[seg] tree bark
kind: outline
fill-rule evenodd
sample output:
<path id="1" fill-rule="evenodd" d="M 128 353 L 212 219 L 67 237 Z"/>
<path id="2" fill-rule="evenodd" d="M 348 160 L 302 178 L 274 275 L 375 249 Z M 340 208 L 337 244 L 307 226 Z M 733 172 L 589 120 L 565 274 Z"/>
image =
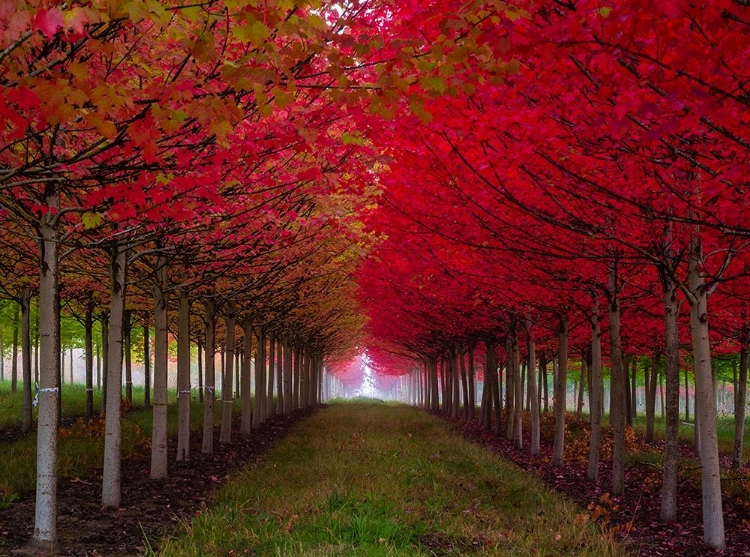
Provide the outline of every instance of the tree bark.
<path id="1" fill-rule="evenodd" d="M 107 388 L 103 476 L 101 504 L 105 508 L 119 508 L 121 499 L 121 421 L 123 334 L 126 288 L 127 250 L 123 246 L 115 245 L 110 266 L 111 290 L 109 339 L 108 348 L 109 373 L 107 379 Z"/>
<path id="2" fill-rule="evenodd" d="M 627 373 L 623 364 L 621 344 L 619 297 L 617 293 L 617 272 L 613 264 L 610 276 L 609 322 L 610 340 L 610 355 L 611 369 L 610 402 L 611 407 L 610 420 L 613 431 L 613 440 L 612 463 L 613 470 L 611 491 L 612 495 L 621 495 L 624 491 L 626 401 L 627 397 L 626 380 Z"/>
<path id="3" fill-rule="evenodd" d="M 148 314 L 144 315 L 143 335 L 144 365 L 144 407 L 148 409 L 151 405 L 151 355 L 150 344 Z"/>
<path id="4" fill-rule="evenodd" d="M 293 392 L 292 361 L 292 350 L 288 336 L 283 340 L 284 362 L 284 413 L 289 414 L 293 409 Z"/>
<path id="5" fill-rule="evenodd" d="M 515 360 L 513 357 L 513 350 L 514 344 L 510 334 L 506 342 L 506 368 L 505 409 L 505 439 L 513 439 L 514 424 L 515 416 L 515 406 L 522 402 L 515 400 L 516 390 L 516 377 Z"/>
<path id="6" fill-rule="evenodd" d="M 598 468 L 600 456 L 601 433 L 602 383 L 601 331 L 599 321 L 598 303 L 594 308 L 590 319 L 591 323 L 591 387 L 589 392 L 591 429 L 587 475 L 590 480 L 595 481 L 598 476 Z"/>
<path id="7" fill-rule="evenodd" d="M 265 419 L 268 420 L 274 415 L 274 396 L 275 374 L 275 334 L 271 332 L 268 336 L 268 360 L 267 383 L 267 395 L 266 404 L 264 405 L 265 411 Z"/>
<path id="8" fill-rule="evenodd" d="M 702 490 L 704 541 L 706 545 L 719 549 L 725 549 L 725 535 L 722 505 L 717 430 L 717 413 L 710 354 L 707 300 L 708 296 L 705 283 L 698 268 L 702 260 L 702 247 L 696 232 L 691 241 L 689 262 L 689 299 L 691 306 L 690 317 L 696 385 L 696 414 L 700 440 L 700 457 L 702 468 Z"/>
<path id="9" fill-rule="evenodd" d="M 555 380 L 554 410 L 555 418 L 555 431 L 553 449 L 553 466 L 563 466 L 565 424 L 566 414 L 567 374 L 567 368 L 568 346 L 569 335 L 568 322 L 566 318 L 561 316 L 558 337 L 559 341 L 558 346 L 558 362 Z"/>
<path id="10" fill-rule="evenodd" d="M 255 363 L 255 384 L 254 405 L 252 423 L 252 428 L 258 428 L 262 422 L 261 418 L 264 414 L 263 400 L 265 393 L 265 384 L 264 379 L 266 352 L 265 347 L 265 334 L 262 328 L 258 328 L 256 332 L 258 340 Z M 297 377 L 298 385 L 300 380 L 299 361 L 299 352 L 296 353 L 295 363 L 298 368 Z M 301 396 L 294 399 L 301 400 Z"/>
<path id="11" fill-rule="evenodd" d="M 220 444 L 231 443 L 231 432 L 233 401 L 233 370 L 235 343 L 235 304 L 233 301 L 228 303 L 227 312 L 225 317 L 226 329 L 225 356 L 224 376 L 222 382 L 222 417 L 220 437 Z"/>
<path id="12" fill-rule="evenodd" d="M 187 290 L 181 287 L 178 292 L 179 300 L 177 347 L 178 432 L 176 461 L 181 462 L 190 460 L 190 427 L 191 393 L 190 366 L 191 361 L 190 352 L 190 302 Z"/>
<path id="13" fill-rule="evenodd" d="M 277 386 L 276 390 L 277 396 L 275 411 L 276 415 L 284 414 L 285 395 L 284 372 L 283 347 L 281 335 L 276 335 L 276 380 Z"/>
<path id="14" fill-rule="evenodd" d="M 156 282 L 153 287 L 154 311 L 154 378 L 152 424 L 152 447 L 150 477 L 154 479 L 162 479 L 168 477 L 168 439 L 167 434 L 168 386 L 168 299 L 167 295 L 168 275 L 166 263 L 161 256 L 157 259 L 156 276 Z"/>
<path id="15" fill-rule="evenodd" d="M 27 434 L 31 429 L 32 423 L 31 352 L 30 323 L 31 295 L 31 288 L 23 288 L 20 299 L 21 315 L 21 336 L 22 352 L 23 408 L 22 431 Z"/>
<path id="16" fill-rule="evenodd" d="M 131 315 L 130 311 L 126 310 L 124 311 L 123 326 L 123 344 L 125 360 L 125 372 L 126 394 L 126 400 L 132 407 L 132 367 L 131 332 Z"/>
<path id="17" fill-rule="evenodd" d="M 654 438 L 655 413 L 656 405 L 656 397 L 657 383 L 659 368 L 659 363 L 661 355 L 658 351 L 653 355 L 652 364 L 652 368 L 650 374 L 647 378 L 646 389 L 646 417 L 647 421 L 646 438 L 646 442 L 653 442 Z"/>
<path id="18" fill-rule="evenodd" d="M 102 413 L 106 415 L 106 405 L 108 385 L 108 379 L 110 364 L 108 355 L 109 353 L 109 335 L 110 317 L 109 312 L 105 312 L 102 318 Z"/>
<path id="19" fill-rule="evenodd" d="M 468 375 L 469 409 L 469 419 L 473 421 L 476 416 L 476 381 L 475 364 L 474 343 L 470 341 L 468 349 L 468 367 L 467 371 Z"/>
<path id="20" fill-rule="evenodd" d="M 203 367 L 203 343 L 199 341 L 197 344 L 197 360 L 198 382 L 198 393 L 199 403 L 202 404 L 204 403 L 204 390 Z"/>
<path id="21" fill-rule="evenodd" d="M 12 350 L 11 373 L 11 393 L 17 393 L 18 369 L 19 327 L 20 321 L 19 323 L 20 306 L 16 305 L 14 313 L 13 322 Z"/>
<path id="22" fill-rule="evenodd" d="M 252 321 L 249 317 L 244 320 L 243 326 L 244 332 L 244 350 L 245 356 L 243 362 L 241 373 L 241 401 L 242 405 L 241 414 L 241 426 L 240 433 L 243 435 L 250 435 L 252 426 L 251 395 L 251 382 L 252 347 L 253 330 Z"/>
<path id="23" fill-rule="evenodd" d="M 57 425 L 59 406 L 60 369 L 59 346 L 60 333 L 59 324 L 59 243 L 60 237 L 57 219 L 60 207 L 58 183 L 46 185 L 45 200 L 48 210 L 40 222 L 41 241 L 39 295 L 40 366 L 37 438 L 37 462 L 35 526 L 33 536 L 28 544 L 30 549 L 53 553 L 57 548 Z"/>
<path id="24" fill-rule="evenodd" d="M 203 403 L 204 416 L 203 423 L 202 454 L 213 454 L 214 448 L 214 418 L 215 396 L 215 361 L 216 305 L 212 299 L 204 299 L 203 303 L 204 311 L 205 337 L 204 341 L 205 347 L 204 353 L 205 361 L 204 369 L 205 375 L 205 389 Z"/>
<path id="25" fill-rule="evenodd" d="M 743 334 L 741 344 L 739 372 L 735 409 L 735 433 L 734 448 L 732 460 L 733 469 L 737 470 L 742 466 L 745 413 L 747 390 L 748 358 L 748 336 L 746 326 L 743 325 Z"/>
<path id="26" fill-rule="evenodd" d="M 93 416 L 94 409 L 93 376 L 93 316 L 94 304 L 93 300 L 89 300 L 86 307 L 84 319 L 85 339 L 85 371 L 86 393 L 86 417 L 89 421 Z"/>
<path id="27" fill-rule="evenodd" d="M 512 332 L 512 352 L 514 379 L 514 387 L 515 391 L 514 396 L 515 403 L 514 414 L 514 422 L 513 435 L 516 448 L 523 449 L 522 415 L 524 398 L 523 387 L 524 383 L 522 379 L 520 371 L 521 366 L 517 327 L 514 326 Z"/>
<path id="28" fill-rule="evenodd" d="M 665 369 L 666 381 L 665 404 L 665 443 L 663 465 L 660 518 L 665 522 L 673 522 L 677 520 L 677 495 L 679 464 L 678 455 L 680 410 L 679 405 L 680 372 L 679 367 L 679 333 L 678 329 L 679 305 L 677 298 L 677 286 L 675 282 L 662 274 L 662 282 L 665 312 Z"/>
<path id="29" fill-rule="evenodd" d="M 526 318 L 528 364 L 528 385 L 530 401 L 531 423 L 531 454 L 537 457 L 540 453 L 540 402 L 537 394 L 536 359 L 535 342 L 532 330 L 533 323 L 529 314 Z"/>

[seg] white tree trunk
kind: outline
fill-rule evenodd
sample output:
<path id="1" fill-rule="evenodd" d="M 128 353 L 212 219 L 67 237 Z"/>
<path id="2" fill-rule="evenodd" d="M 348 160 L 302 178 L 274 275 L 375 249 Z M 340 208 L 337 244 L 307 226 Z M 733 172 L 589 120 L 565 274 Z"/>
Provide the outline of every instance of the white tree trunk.
<path id="1" fill-rule="evenodd" d="M 527 349 L 528 353 L 528 382 L 529 394 L 531 402 L 531 454 L 537 457 L 540 453 L 540 406 L 537 391 L 537 381 L 535 343 L 532 331 L 533 324 L 530 316 L 526 316 L 526 327 L 528 343 Z"/>
<path id="2" fill-rule="evenodd" d="M 190 412 L 191 408 L 190 347 L 190 302 L 187 290 L 182 287 L 179 291 L 179 298 L 177 362 L 178 366 L 177 372 L 178 404 L 178 433 L 176 461 L 188 461 L 190 457 Z"/>
<path id="3" fill-rule="evenodd" d="M 711 365 L 706 284 L 698 269 L 702 257 L 701 242 L 694 235 L 691 245 L 689 260 L 689 285 L 691 308 L 691 327 L 696 386 L 696 414 L 700 440 L 700 457 L 702 468 L 702 490 L 704 541 L 710 547 L 721 549 L 725 548 L 725 534 L 723 517 L 717 431 L 717 412 Z"/>
<path id="4" fill-rule="evenodd" d="M 213 454 L 215 389 L 215 348 L 216 312 L 215 303 L 211 300 L 204 300 L 204 307 L 205 339 L 205 350 L 204 381 L 205 385 L 204 402 L 204 414 L 203 427 L 202 454 Z"/>
<path id="5" fill-rule="evenodd" d="M 59 268 L 59 232 L 55 214 L 59 211 L 59 192 L 54 188 L 46 197 L 49 212 L 42 219 L 40 226 L 42 240 L 39 291 L 40 371 L 37 437 L 37 468 L 35 526 L 34 533 L 29 543 L 31 549 L 54 553 L 57 548 L 57 500 L 56 496 L 57 470 L 57 425 L 59 406 L 59 395 L 60 361 L 58 348 L 60 339 L 59 320 L 58 276 Z"/>
<path id="6" fill-rule="evenodd" d="M 265 337 L 264 332 L 260 327 L 257 331 L 257 336 L 258 340 L 255 363 L 255 382 L 254 407 L 252 421 L 252 427 L 257 428 L 261 425 L 264 412 L 263 399 L 265 395 L 265 384 L 264 380 L 266 353 L 265 352 Z"/>
<path id="7" fill-rule="evenodd" d="M 168 325 L 167 270 L 165 261 L 160 256 L 157 262 L 156 278 L 157 282 L 153 289 L 154 305 L 154 362 L 153 377 L 152 448 L 150 478 L 155 479 L 162 479 L 168 477 L 168 439 L 167 435 L 168 417 Z"/>
<path id="8" fill-rule="evenodd" d="M 110 270 L 111 278 L 111 292 L 109 342 L 107 389 L 102 497 L 101 501 L 104 508 L 119 508 L 121 498 L 121 415 L 123 327 L 126 287 L 127 250 L 117 244 L 114 249 Z"/>
<path id="9" fill-rule="evenodd" d="M 233 369 L 235 342 L 234 343 L 235 331 L 235 302 L 230 302 L 227 309 L 227 314 L 225 318 L 226 328 L 226 335 L 225 364 L 223 381 L 222 386 L 222 419 L 220 437 L 220 443 L 231 443 L 231 433 L 233 402 Z"/>
<path id="10" fill-rule="evenodd" d="M 240 434 L 250 435 L 252 427 L 251 392 L 252 355 L 253 341 L 253 328 L 251 318 L 246 318 L 244 324 L 244 356 L 241 375 L 241 397 L 242 405 Z"/>

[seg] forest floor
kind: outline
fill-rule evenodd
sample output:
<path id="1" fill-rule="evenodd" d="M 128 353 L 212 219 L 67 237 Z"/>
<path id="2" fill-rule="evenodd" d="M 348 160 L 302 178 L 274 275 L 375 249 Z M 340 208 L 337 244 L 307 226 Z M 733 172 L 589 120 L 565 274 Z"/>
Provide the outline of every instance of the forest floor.
<path id="1" fill-rule="evenodd" d="M 148 554 L 152 543 L 155 547 L 163 537 L 177 531 L 181 526 L 210 505 L 216 488 L 227 480 L 232 473 L 242 468 L 252 468 L 262 461 L 271 446 L 288 435 L 294 423 L 315 412 L 316 407 L 297 411 L 289 416 L 277 416 L 247 437 L 239 435 L 239 418 L 234 418 L 232 443 L 225 445 L 219 444 L 219 429 L 215 430 L 215 454 L 210 456 L 201 454 L 201 436 L 193 433 L 191 437 L 191 460 L 187 463 L 175 463 L 176 440 L 170 440 L 170 475 L 167 480 L 149 480 L 150 451 L 139 451 L 124 459 L 122 463 L 122 504 L 120 510 L 103 510 L 100 505 L 101 489 L 101 469 L 94 469 L 79 477 L 60 479 L 58 485 L 58 530 L 60 555 L 83 557 L 121 557 Z M 34 493 L 13 502 L 6 510 L 0 510 L 0 556 L 14 555 L 32 536 L 34 520 Z"/>
<path id="2" fill-rule="evenodd" d="M 625 494 L 618 497 L 610 496 L 608 490 L 611 483 L 611 430 L 603 427 L 602 456 L 597 481 L 591 482 L 587 477 L 588 441 L 588 424 L 568 418 L 566 441 L 565 464 L 561 467 L 552 466 L 552 435 L 554 424 L 550 413 L 542 417 L 541 457 L 530 456 L 529 424 L 524 422 L 524 449 L 517 449 L 513 442 L 484 429 L 475 421 L 447 419 L 467 438 L 513 462 L 525 471 L 532 472 L 546 484 L 575 501 L 592 519 L 637 555 L 644 557 L 669 556 L 705 556 L 750 557 L 750 467 L 747 463 L 739 472 L 731 471 L 729 458 L 722 457 L 722 486 L 724 494 L 724 515 L 727 543 L 726 552 L 707 550 L 703 543 L 700 467 L 691 446 L 680 444 L 680 478 L 678 500 L 678 520 L 674 523 L 660 522 L 661 459 L 663 440 L 649 444 L 629 430 L 626 442 L 628 453 Z"/>
<path id="3" fill-rule="evenodd" d="M 258 556 L 383 557 L 491 556 L 513 557 L 624 556 L 621 547 L 599 529 L 578 507 L 514 465 L 467 440 L 449 424 L 421 409 L 375 401 L 335 403 L 296 425 L 291 434 L 275 446 L 258 468 L 238 474 L 219 490 L 213 507 L 192 520 L 183 533 L 163 543 L 159 555 L 170 557 L 253 555 Z"/>

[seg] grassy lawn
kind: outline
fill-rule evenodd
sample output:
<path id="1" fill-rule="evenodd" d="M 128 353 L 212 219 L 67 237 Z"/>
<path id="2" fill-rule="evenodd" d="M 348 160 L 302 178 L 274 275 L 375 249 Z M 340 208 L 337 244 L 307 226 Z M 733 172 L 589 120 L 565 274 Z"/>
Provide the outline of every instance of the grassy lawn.
<path id="1" fill-rule="evenodd" d="M 334 404 L 296 426 L 291 435 L 275 447 L 262 465 L 239 474 L 219 491 L 214 507 L 193 519 L 183 535 L 162 544 L 161 556 L 224 555 L 388 556 L 471 555 L 527 556 L 620 555 L 622 550 L 603 535 L 571 504 L 507 462 L 464 440 L 441 420 L 412 407 L 360 402 Z"/>

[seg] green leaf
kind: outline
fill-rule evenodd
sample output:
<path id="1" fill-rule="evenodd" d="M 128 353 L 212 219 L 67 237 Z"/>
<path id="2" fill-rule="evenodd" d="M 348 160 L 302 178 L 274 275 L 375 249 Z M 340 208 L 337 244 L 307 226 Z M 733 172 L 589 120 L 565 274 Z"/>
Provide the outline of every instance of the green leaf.
<path id="1" fill-rule="evenodd" d="M 441 77 L 435 76 L 427 76 L 420 79 L 420 84 L 422 88 L 428 91 L 436 93 L 441 94 L 445 92 L 447 88 L 447 84 L 445 79 Z"/>
<path id="2" fill-rule="evenodd" d="M 612 11 L 612 7 L 608 7 L 604 6 L 606 7 L 600 7 L 598 11 L 601 16 L 605 18 L 609 16 Z"/>
<path id="3" fill-rule="evenodd" d="M 342 141 L 344 145 L 364 145 L 365 139 L 357 132 L 352 133 L 344 132 L 341 137 Z"/>
<path id="4" fill-rule="evenodd" d="M 87 212 L 82 214 L 81 219 L 85 229 L 91 229 L 96 227 L 103 223 L 104 217 L 103 213 L 93 212 Z"/>

